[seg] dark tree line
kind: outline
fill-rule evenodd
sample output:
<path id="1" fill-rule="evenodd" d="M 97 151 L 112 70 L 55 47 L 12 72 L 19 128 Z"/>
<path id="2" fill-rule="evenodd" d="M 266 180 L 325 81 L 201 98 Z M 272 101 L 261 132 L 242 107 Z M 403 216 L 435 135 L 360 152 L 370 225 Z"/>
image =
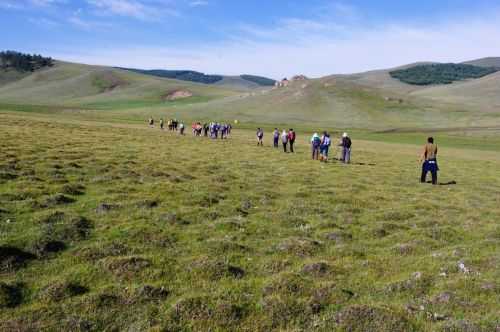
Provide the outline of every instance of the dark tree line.
<path id="1" fill-rule="evenodd" d="M 40 55 L 32 54 L 24 54 L 19 52 L 11 51 L 4 51 L 0 53 L 0 68 L 5 70 L 6 69 L 13 69 L 25 72 L 34 71 L 41 68 L 51 66 L 53 65 L 53 60 L 49 57 L 43 57 Z"/>
<path id="2" fill-rule="evenodd" d="M 217 82 L 223 79 L 223 77 L 219 75 L 209 75 L 194 71 L 186 70 L 147 70 L 124 68 L 119 68 L 143 74 L 160 77 L 180 80 L 201 83 L 208 84 L 212 84 Z"/>
<path id="3" fill-rule="evenodd" d="M 409 84 L 416 85 L 450 84 L 457 81 L 474 78 L 480 78 L 498 71 L 498 69 L 464 64 L 456 64 L 451 63 L 447 64 L 433 64 L 419 65 L 405 69 L 397 70 L 390 72 L 391 76 L 404 82 Z"/>
<path id="4" fill-rule="evenodd" d="M 220 75 L 208 75 L 200 72 L 189 70 L 161 70 L 163 69 L 148 70 L 125 68 L 118 68 L 120 69 L 132 71 L 137 73 L 160 77 L 193 82 L 207 84 L 213 84 L 221 81 L 224 77 Z M 273 86 L 275 83 L 275 81 L 271 79 L 263 77 L 250 75 L 241 75 L 240 77 L 245 80 L 255 83 L 261 86 Z"/>
<path id="5" fill-rule="evenodd" d="M 245 80 L 255 83 L 261 86 L 274 86 L 276 82 L 277 81 L 268 78 L 259 76 L 251 75 L 241 75 L 240 77 Z"/>

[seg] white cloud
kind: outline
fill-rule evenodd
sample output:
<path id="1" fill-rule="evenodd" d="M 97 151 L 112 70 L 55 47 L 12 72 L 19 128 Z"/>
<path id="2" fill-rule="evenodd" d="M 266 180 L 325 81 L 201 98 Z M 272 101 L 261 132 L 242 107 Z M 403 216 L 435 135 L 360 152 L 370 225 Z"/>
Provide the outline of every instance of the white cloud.
<path id="1" fill-rule="evenodd" d="M 38 26 L 45 28 L 54 28 L 60 26 L 60 23 L 50 19 L 46 18 L 29 18 L 28 21 L 29 22 Z"/>
<path id="2" fill-rule="evenodd" d="M 189 6 L 194 7 L 206 6 L 210 4 L 209 3 L 208 1 L 200 0 L 196 0 L 198 1 L 193 1 L 189 3 Z"/>
<path id="3" fill-rule="evenodd" d="M 48 50 L 53 57 L 83 63 L 143 68 L 191 69 L 209 73 L 232 74 L 251 73 L 277 78 L 299 74 L 315 77 L 338 73 L 349 73 L 382 68 L 388 68 L 419 61 L 458 62 L 488 56 L 500 56 L 500 44 L 497 39 L 500 34 L 500 11 L 491 10 L 489 14 L 476 17 L 469 15 L 456 16 L 434 23 L 420 23 L 394 22 L 374 24 L 365 19 L 360 11 L 354 7 L 333 2 L 328 7 L 317 10 L 315 16 L 305 18 L 291 17 L 278 19 L 273 27 L 244 24 L 230 27 L 226 37 L 220 40 L 201 43 L 190 43 L 188 37 L 180 44 L 158 45 L 124 44 L 110 45 L 106 49 L 82 50 L 72 50 L 55 54 Z M 85 0 L 94 8 L 107 15 L 118 15 L 144 20 L 157 19 L 179 4 L 176 0 Z M 74 26 L 87 30 L 110 27 L 109 23 L 102 23 L 83 13 L 75 13 L 67 19 Z M 189 0 L 184 3 L 190 5 Z"/>
<path id="4" fill-rule="evenodd" d="M 165 1 L 157 0 L 115 0 L 87 0 L 87 3 L 92 6 L 102 15 L 116 15 L 144 20 L 157 20 L 166 15 L 173 16 L 178 16 L 179 14 L 177 10 L 170 6 L 170 1 L 164 0 Z"/>

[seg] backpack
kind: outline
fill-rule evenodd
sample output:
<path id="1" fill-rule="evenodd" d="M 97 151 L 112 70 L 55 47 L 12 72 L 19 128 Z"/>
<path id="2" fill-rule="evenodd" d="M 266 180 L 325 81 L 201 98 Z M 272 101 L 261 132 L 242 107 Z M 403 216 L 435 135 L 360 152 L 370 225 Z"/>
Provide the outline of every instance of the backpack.
<path id="1" fill-rule="evenodd" d="M 347 148 L 351 148 L 352 142 L 350 138 L 348 137 L 345 138 L 344 146 Z"/>
<path id="2" fill-rule="evenodd" d="M 314 137 L 313 141 L 313 145 L 314 147 L 318 147 L 321 143 L 321 139 L 318 137 Z"/>
<path id="3" fill-rule="evenodd" d="M 331 145 L 331 141 L 329 137 L 327 136 L 325 136 L 323 140 L 323 146 L 329 146 Z"/>

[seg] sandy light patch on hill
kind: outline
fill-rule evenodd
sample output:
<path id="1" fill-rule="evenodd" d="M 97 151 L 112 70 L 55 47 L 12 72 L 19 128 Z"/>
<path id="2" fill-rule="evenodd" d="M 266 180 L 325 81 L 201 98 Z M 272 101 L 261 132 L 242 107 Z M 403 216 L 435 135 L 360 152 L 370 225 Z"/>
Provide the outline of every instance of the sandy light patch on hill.
<path id="1" fill-rule="evenodd" d="M 163 99 L 169 101 L 170 101 L 187 98 L 188 98 L 194 95 L 189 91 L 187 90 L 175 90 L 170 92 L 169 92 L 163 96 Z"/>

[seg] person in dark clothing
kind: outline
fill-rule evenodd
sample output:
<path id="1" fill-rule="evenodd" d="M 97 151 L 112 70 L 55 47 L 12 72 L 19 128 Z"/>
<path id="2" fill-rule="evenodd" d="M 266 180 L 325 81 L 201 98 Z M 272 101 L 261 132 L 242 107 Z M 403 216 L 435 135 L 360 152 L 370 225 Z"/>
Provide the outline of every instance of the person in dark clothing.
<path id="1" fill-rule="evenodd" d="M 281 136 L 283 148 L 285 153 L 287 153 L 287 144 L 289 140 L 288 135 L 288 134 L 285 129 L 284 129 Z"/>
<path id="2" fill-rule="evenodd" d="M 263 141 L 264 133 L 262 129 L 258 127 L 256 135 L 257 137 L 257 145 L 259 146 L 263 146 Z"/>
<path id="3" fill-rule="evenodd" d="M 208 136 L 209 126 L 206 122 L 203 127 L 204 135 L 206 137 Z"/>
<path id="4" fill-rule="evenodd" d="M 438 148 L 436 144 L 434 144 L 434 137 L 429 137 L 423 151 L 420 162 L 423 162 L 422 167 L 421 180 L 421 184 L 426 182 L 427 173 L 431 171 L 432 179 L 432 184 L 436 186 L 438 177 L 437 175 L 439 168 L 437 162 L 437 158 Z"/>
<path id="5" fill-rule="evenodd" d="M 296 137 L 296 134 L 294 130 L 293 129 L 289 129 L 288 138 L 290 148 L 290 152 L 293 153 L 294 153 L 294 145 Z"/>
<path id="6" fill-rule="evenodd" d="M 350 138 L 347 133 L 343 133 L 342 140 L 340 145 L 342 148 L 342 152 L 341 161 L 346 164 L 350 164 L 351 154 L 351 150 L 352 142 Z"/>
<path id="7" fill-rule="evenodd" d="M 274 148 L 278 148 L 279 146 L 279 142 L 280 134 L 278 128 L 275 128 L 274 132 L 273 133 L 273 138 Z"/>

